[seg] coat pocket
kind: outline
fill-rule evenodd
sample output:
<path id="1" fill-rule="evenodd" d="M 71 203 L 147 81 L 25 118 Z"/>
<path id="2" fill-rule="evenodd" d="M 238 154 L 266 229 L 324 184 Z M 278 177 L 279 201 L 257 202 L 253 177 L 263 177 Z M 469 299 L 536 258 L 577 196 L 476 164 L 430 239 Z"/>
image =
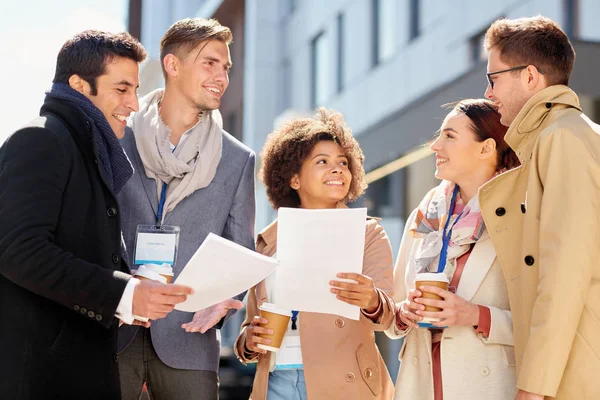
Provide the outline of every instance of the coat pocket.
<path id="1" fill-rule="evenodd" d="M 363 343 L 358 346 L 356 353 L 358 365 L 362 379 L 367 385 L 374 396 L 378 396 L 382 391 L 383 387 L 382 386 L 381 379 L 382 373 L 379 368 L 379 358 L 376 348 L 370 349 L 366 348 Z"/>
<path id="2" fill-rule="evenodd" d="M 501 348 L 502 354 L 502 358 L 505 365 L 506 366 L 511 367 L 515 367 L 516 365 L 516 360 L 514 348 L 513 346 L 508 346 L 502 345 Z"/>

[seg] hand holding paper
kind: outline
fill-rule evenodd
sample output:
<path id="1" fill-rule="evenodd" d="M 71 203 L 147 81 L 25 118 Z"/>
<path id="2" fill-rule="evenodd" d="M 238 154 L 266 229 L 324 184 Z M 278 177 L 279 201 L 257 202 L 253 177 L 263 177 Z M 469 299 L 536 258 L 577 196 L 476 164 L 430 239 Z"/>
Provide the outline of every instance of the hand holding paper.
<path id="1" fill-rule="evenodd" d="M 194 289 L 195 294 L 188 297 L 186 302 L 177 305 L 175 309 L 182 311 L 193 312 L 204 309 L 231 298 L 245 291 L 267 277 L 277 267 L 277 261 L 273 258 L 262 255 L 235 243 L 211 233 L 207 237 L 177 278 L 175 283 L 188 285 Z"/>

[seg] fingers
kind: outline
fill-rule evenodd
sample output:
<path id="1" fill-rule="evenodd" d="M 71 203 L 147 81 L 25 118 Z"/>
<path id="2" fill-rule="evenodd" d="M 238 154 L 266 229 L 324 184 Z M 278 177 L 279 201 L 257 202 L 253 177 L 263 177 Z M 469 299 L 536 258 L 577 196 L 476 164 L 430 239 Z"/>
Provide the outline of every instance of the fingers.
<path id="1" fill-rule="evenodd" d="M 272 335 L 274 330 L 258 325 L 259 324 L 266 324 L 267 320 L 259 316 L 255 316 L 252 321 L 252 324 L 246 328 L 246 348 L 253 352 L 262 354 L 266 354 L 267 350 L 262 349 L 256 346 L 259 344 L 269 345 L 272 339 L 260 337 L 259 335 Z"/>
<path id="2" fill-rule="evenodd" d="M 415 299 L 415 303 L 422 304 L 422 305 L 431 306 L 443 309 L 447 308 L 447 302 L 443 300 L 441 300 L 425 298 L 420 297 Z"/>
<path id="3" fill-rule="evenodd" d="M 161 293 L 173 295 L 190 295 L 194 293 L 193 289 L 190 287 L 178 284 L 163 284 L 155 289 L 156 291 Z"/>
<path id="4" fill-rule="evenodd" d="M 244 303 L 241 301 L 234 299 L 228 299 L 224 301 L 223 304 L 227 309 L 240 309 L 244 307 Z"/>
<path id="5" fill-rule="evenodd" d="M 357 273 L 338 273 L 335 277 L 342 279 L 348 279 L 353 280 L 359 283 L 363 283 L 364 284 L 372 282 L 371 278 L 365 275 Z"/>
<path id="6" fill-rule="evenodd" d="M 420 289 L 421 291 L 435 294 L 443 298 L 446 298 L 452 296 L 453 294 L 447 290 L 442 289 L 434 286 L 421 286 Z"/>
<path id="7" fill-rule="evenodd" d="M 410 289 L 407 295 L 407 299 L 412 302 L 415 298 L 420 297 L 422 296 L 422 292 L 416 289 Z"/>

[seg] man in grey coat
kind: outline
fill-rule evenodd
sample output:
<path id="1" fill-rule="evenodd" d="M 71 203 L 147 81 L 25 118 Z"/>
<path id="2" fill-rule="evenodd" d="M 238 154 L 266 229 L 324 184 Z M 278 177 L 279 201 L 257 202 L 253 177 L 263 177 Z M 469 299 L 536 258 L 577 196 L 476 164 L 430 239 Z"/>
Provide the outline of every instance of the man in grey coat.
<path id="1" fill-rule="evenodd" d="M 229 80 L 231 31 L 214 20 L 195 18 L 176 22 L 161 39 L 160 56 L 166 84 L 164 89 L 155 90 L 140 100 L 140 109 L 131 119 L 130 126 L 121 142 L 136 171 L 119 196 L 127 261 L 136 269 L 140 263 L 135 247 L 146 227 L 159 226 L 166 231 L 180 231 L 177 255 L 172 266 L 175 279 L 208 234 L 212 232 L 251 249 L 254 245 L 254 153 L 222 129 L 222 122 L 218 109 Z M 219 329 L 228 317 L 244 305 L 237 298 L 228 300 L 195 313 L 173 311 L 167 318 L 153 322 L 151 328 L 122 326 L 119 332 L 119 364 L 123 399 L 138 400 L 145 381 L 154 399 L 218 399 L 218 371 L 220 343 Z"/>

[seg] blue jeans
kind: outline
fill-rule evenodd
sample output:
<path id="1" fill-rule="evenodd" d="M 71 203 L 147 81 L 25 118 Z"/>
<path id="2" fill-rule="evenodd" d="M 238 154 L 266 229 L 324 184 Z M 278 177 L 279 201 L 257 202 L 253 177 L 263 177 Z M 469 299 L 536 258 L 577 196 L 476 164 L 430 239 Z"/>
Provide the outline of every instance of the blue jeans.
<path id="1" fill-rule="evenodd" d="M 307 396 L 303 370 L 276 370 L 269 373 L 267 400 L 307 400 Z"/>

